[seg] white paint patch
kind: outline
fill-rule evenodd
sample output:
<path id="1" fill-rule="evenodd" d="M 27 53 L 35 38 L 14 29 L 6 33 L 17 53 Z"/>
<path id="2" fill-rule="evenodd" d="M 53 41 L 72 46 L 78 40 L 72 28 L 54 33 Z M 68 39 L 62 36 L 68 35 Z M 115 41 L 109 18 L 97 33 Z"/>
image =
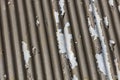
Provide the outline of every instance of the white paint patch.
<path id="1" fill-rule="evenodd" d="M 12 0 L 9 0 L 8 2 L 8 6 L 9 5 L 15 6 L 14 5 Z"/>
<path id="2" fill-rule="evenodd" d="M 109 24 L 107 16 L 105 17 L 104 18 L 104 22 L 107 29 L 109 25 Z"/>
<path id="3" fill-rule="evenodd" d="M 63 34 L 61 29 L 58 29 L 56 33 L 57 34 L 57 38 L 59 50 L 59 53 L 66 53 L 66 48 L 65 43 L 64 34 Z"/>
<path id="4" fill-rule="evenodd" d="M 8 1 L 8 5 L 12 4 L 11 3 L 11 1 Z"/>
<path id="5" fill-rule="evenodd" d="M 120 12 L 120 4 L 118 7 L 118 11 Z"/>
<path id="6" fill-rule="evenodd" d="M 65 13 L 64 8 L 64 0 L 60 0 L 59 2 L 61 14 L 62 15 Z"/>
<path id="7" fill-rule="evenodd" d="M 111 40 L 108 42 L 111 44 L 115 44 L 115 41 Z"/>
<path id="8" fill-rule="evenodd" d="M 105 75 L 107 74 L 106 71 L 104 63 L 104 61 L 102 53 L 98 54 L 98 52 L 95 56 L 97 60 L 99 70 Z"/>
<path id="9" fill-rule="evenodd" d="M 24 54 L 24 58 L 26 65 L 28 65 L 29 59 L 31 56 L 30 57 L 30 52 L 27 47 L 27 45 L 23 40 L 22 43 L 22 49 Z"/>
<path id="10" fill-rule="evenodd" d="M 108 1 L 110 6 L 114 6 L 114 1 L 112 0 L 110 0 Z"/>
<path id="11" fill-rule="evenodd" d="M 75 75 L 74 74 L 72 80 L 78 80 L 77 76 Z"/>
<path id="12" fill-rule="evenodd" d="M 104 40 L 104 36 L 102 32 L 101 21 L 102 20 L 99 15 L 97 11 L 97 7 L 96 9 L 94 2 L 93 4 L 93 9 L 94 11 L 93 12 L 95 17 L 95 21 L 97 25 L 96 24 L 99 34 L 99 38 L 101 42 L 102 49 L 102 53 L 104 57 L 105 61 L 105 63 L 107 74 L 109 80 L 113 80 L 112 77 L 111 69 L 109 68 L 111 68 L 108 55 L 107 48 L 106 44 Z"/>
<path id="13" fill-rule="evenodd" d="M 5 74 L 2 76 L 5 78 L 7 78 L 7 75 Z"/>
<path id="14" fill-rule="evenodd" d="M 40 24 L 40 23 L 37 15 L 36 17 L 36 26 L 39 26 Z"/>
<path id="15" fill-rule="evenodd" d="M 75 58 L 73 51 L 72 50 L 72 43 L 71 45 L 72 36 L 69 32 L 69 29 L 70 25 L 68 21 L 65 25 L 64 30 L 65 38 L 66 42 L 67 52 L 68 58 L 70 62 L 71 68 L 74 69 L 78 64 L 76 60 L 76 56 Z"/>
<path id="16" fill-rule="evenodd" d="M 96 0 L 91 0 L 94 2 Z"/>
<path id="17" fill-rule="evenodd" d="M 114 47 L 115 43 L 113 40 L 109 40 L 109 45 L 112 51 L 113 49 L 114 51 Z"/>
<path id="18" fill-rule="evenodd" d="M 88 20 L 89 30 L 92 37 L 94 37 L 94 40 L 96 40 L 98 36 L 96 27 L 94 28 L 92 27 L 89 17 Z"/>
<path id="19" fill-rule="evenodd" d="M 54 13 L 56 24 L 60 23 L 59 22 L 59 14 L 56 10 Z"/>
<path id="20" fill-rule="evenodd" d="M 89 7 L 89 11 L 92 12 L 92 5 L 90 3 Z"/>
<path id="21" fill-rule="evenodd" d="M 0 80 L 6 80 L 7 76 L 6 74 L 2 74 L 4 75 L 0 76 Z"/>
<path id="22" fill-rule="evenodd" d="M 117 72 L 117 76 L 118 80 L 120 80 L 120 65 L 117 59 L 114 60 Z"/>

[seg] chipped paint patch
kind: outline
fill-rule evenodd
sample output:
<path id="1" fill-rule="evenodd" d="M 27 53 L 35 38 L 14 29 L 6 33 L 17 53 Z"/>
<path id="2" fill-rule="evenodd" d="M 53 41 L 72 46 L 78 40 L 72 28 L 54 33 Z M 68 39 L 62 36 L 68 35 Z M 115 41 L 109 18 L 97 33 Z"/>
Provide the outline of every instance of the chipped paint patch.
<path id="1" fill-rule="evenodd" d="M 111 44 L 115 44 L 115 41 L 111 40 L 109 40 L 110 45 Z"/>
<path id="2" fill-rule="evenodd" d="M 89 11 L 92 12 L 92 5 L 90 3 L 89 7 Z"/>
<path id="3" fill-rule="evenodd" d="M 37 18 L 36 22 L 37 27 L 40 23 L 38 19 Z"/>
<path id="4" fill-rule="evenodd" d="M 65 43 L 64 34 L 62 33 L 62 29 L 58 29 L 56 33 L 57 34 L 57 38 L 59 50 L 59 53 L 66 53 L 66 48 Z"/>
<path id="5" fill-rule="evenodd" d="M 91 0 L 94 2 L 96 0 Z"/>
<path id="6" fill-rule="evenodd" d="M 118 7 L 118 11 L 120 12 L 120 4 Z"/>
<path id="7" fill-rule="evenodd" d="M 9 0 L 7 4 L 13 6 L 14 6 L 13 0 Z"/>
<path id="8" fill-rule="evenodd" d="M 60 23 L 59 22 L 59 14 L 56 10 L 54 13 L 56 24 Z"/>
<path id="9" fill-rule="evenodd" d="M 92 27 L 89 17 L 88 19 L 88 24 L 90 33 L 93 38 L 94 36 L 94 40 L 96 40 L 98 36 L 96 27 L 94 28 Z"/>
<path id="10" fill-rule="evenodd" d="M 116 59 L 114 60 L 115 64 L 117 73 L 118 78 L 117 76 L 118 80 L 120 80 L 120 66 L 118 65 L 120 65 L 118 61 L 120 60 Z"/>
<path id="11" fill-rule="evenodd" d="M 23 40 L 22 43 L 22 49 L 24 54 L 24 58 L 26 66 L 28 65 L 29 60 L 31 56 L 30 55 L 30 51 L 28 49 L 27 45 Z"/>
<path id="12" fill-rule="evenodd" d="M 8 1 L 8 5 L 12 4 L 11 3 L 11 1 Z"/>
<path id="13" fill-rule="evenodd" d="M 106 72 L 104 61 L 102 53 L 98 54 L 98 52 L 95 56 L 98 64 L 98 68 L 104 75 L 108 74 Z"/>
<path id="14" fill-rule="evenodd" d="M 8 75 L 4 74 L 0 77 L 0 80 L 6 80 L 7 76 Z"/>
<path id="15" fill-rule="evenodd" d="M 36 26 L 39 26 L 40 24 L 40 23 L 37 15 L 36 17 Z"/>
<path id="16" fill-rule="evenodd" d="M 104 22 L 107 29 L 109 25 L 109 24 L 107 16 L 105 17 L 104 18 Z"/>
<path id="17" fill-rule="evenodd" d="M 36 55 L 37 48 L 35 46 L 34 48 L 33 46 L 32 51 L 33 56 Z"/>
<path id="18" fill-rule="evenodd" d="M 97 27 L 99 34 L 99 38 L 101 42 L 102 49 L 102 53 L 99 53 L 103 55 L 105 62 L 106 69 L 108 78 L 109 80 L 113 80 L 112 75 L 111 69 L 109 68 L 111 68 L 108 55 L 107 48 L 104 37 L 102 30 L 101 24 L 101 20 L 102 20 L 99 15 L 97 11 L 97 9 L 94 3 L 92 4 L 93 8 L 93 14 L 95 18 L 96 27 Z"/>
<path id="19" fill-rule="evenodd" d="M 64 15 L 65 11 L 64 10 L 64 2 L 65 4 L 64 0 L 59 0 L 60 9 L 61 13 L 61 15 Z"/>
<path id="20" fill-rule="evenodd" d="M 78 80 L 77 76 L 75 75 L 74 74 L 72 80 Z"/>
<path id="21" fill-rule="evenodd" d="M 109 40 L 109 45 L 112 51 L 114 50 L 115 41 L 111 40 Z"/>
<path id="22" fill-rule="evenodd" d="M 110 6 L 114 6 L 114 1 L 113 0 L 109 0 L 108 2 Z"/>
<path id="23" fill-rule="evenodd" d="M 70 62 L 71 68 L 74 69 L 78 64 L 76 60 L 76 56 L 75 58 L 73 51 L 72 50 L 72 43 L 71 45 L 72 36 L 69 32 L 69 29 L 70 25 L 68 21 L 65 25 L 64 30 L 65 38 L 66 42 L 67 52 L 68 58 Z"/>

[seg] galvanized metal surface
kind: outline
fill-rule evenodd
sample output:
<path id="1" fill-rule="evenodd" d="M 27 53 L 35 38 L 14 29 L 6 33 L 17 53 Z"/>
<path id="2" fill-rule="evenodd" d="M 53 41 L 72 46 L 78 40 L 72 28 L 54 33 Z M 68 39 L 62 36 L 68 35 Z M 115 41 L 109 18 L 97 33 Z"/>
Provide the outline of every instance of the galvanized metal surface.
<path id="1" fill-rule="evenodd" d="M 0 0 L 0 80 L 120 80 L 120 0 Z"/>

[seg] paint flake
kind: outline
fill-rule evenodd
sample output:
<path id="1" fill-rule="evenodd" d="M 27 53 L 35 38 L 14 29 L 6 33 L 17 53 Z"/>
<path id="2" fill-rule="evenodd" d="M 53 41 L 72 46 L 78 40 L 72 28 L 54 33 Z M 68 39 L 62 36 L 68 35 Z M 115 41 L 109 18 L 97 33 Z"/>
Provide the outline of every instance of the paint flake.
<path id="1" fill-rule="evenodd" d="M 114 48 L 115 42 L 113 40 L 109 40 L 109 45 L 112 51 L 114 50 Z"/>
<path id="2" fill-rule="evenodd" d="M 39 26 L 40 24 L 40 23 L 37 15 L 36 17 L 36 26 Z"/>
<path id="3" fill-rule="evenodd" d="M 59 3 L 60 7 L 61 15 L 64 15 L 65 11 L 64 10 L 64 2 L 65 4 L 64 0 L 60 0 Z"/>
<path id="4" fill-rule="evenodd" d="M 104 22 L 106 26 L 107 29 L 109 25 L 109 24 L 107 16 L 105 17 L 104 18 Z"/>
<path id="5" fill-rule="evenodd" d="M 114 6 L 114 1 L 112 0 L 110 0 L 108 1 L 110 6 Z"/>
<path id="6" fill-rule="evenodd" d="M 106 71 L 104 63 L 104 61 L 102 53 L 98 54 L 98 52 L 95 56 L 97 60 L 99 70 L 105 75 L 107 74 Z"/>
<path id="7" fill-rule="evenodd" d="M 74 74 L 72 80 L 78 80 L 77 76 L 75 75 Z"/>
<path id="8" fill-rule="evenodd" d="M 30 51 L 28 49 L 27 45 L 23 40 L 22 43 L 22 48 L 24 55 L 24 59 L 27 67 L 30 57 L 32 57 L 30 55 Z"/>
<path id="9" fill-rule="evenodd" d="M 76 56 L 75 58 L 73 51 L 72 50 L 72 43 L 71 45 L 72 36 L 69 32 L 69 27 L 70 25 L 68 21 L 65 25 L 64 30 L 66 43 L 67 51 L 68 58 L 70 62 L 71 68 L 73 69 L 78 65 L 76 60 Z"/>
<path id="10" fill-rule="evenodd" d="M 98 36 L 97 30 L 95 26 L 95 28 L 92 27 L 89 17 L 88 20 L 89 30 L 92 37 L 94 37 L 94 40 L 96 40 Z"/>
<path id="11" fill-rule="evenodd" d="M 12 4 L 10 3 L 12 2 L 8 1 L 8 5 Z"/>
<path id="12" fill-rule="evenodd" d="M 114 44 L 116 43 L 112 40 L 108 41 L 111 43 L 109 44 Z"/>
<path id="13" fill-rule="evenodd" d="M 54 12 L 56 24 L 60 23 L 59 22 L 59 13 L 56 11 Z"/>
<path id="14" fill-rule="evenodd" d="M 0 77 L 0 80 L 6 80 L 7 76 L 8 75 L 4 74 Z"/>
<path id="15" fill-rule="evenodd" d="M 58 29 L 56 33 L 57 35 L 58 46 L 59 44 L 58 48 L 59 46 L 59 52 L 62 53 L 66 53 L 66 48 L 65 43 L 64 34 L 62 33 L 62 29 Z"/>
<path id="16" fill-rule="evenodd" d="M 120 4 L 118 7 L 118 11 L 120 12 Z"/>
<path id="17" fill-rule="evenodd" d="M 90 3 L 89 7 L 89 11 L 92 12 L 92 5 Z"/>

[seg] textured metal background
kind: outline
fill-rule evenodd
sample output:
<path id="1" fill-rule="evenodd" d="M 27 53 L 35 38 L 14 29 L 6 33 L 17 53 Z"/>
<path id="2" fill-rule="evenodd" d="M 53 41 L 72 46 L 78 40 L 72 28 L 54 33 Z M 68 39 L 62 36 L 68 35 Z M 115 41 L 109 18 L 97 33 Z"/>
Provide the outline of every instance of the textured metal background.
<path id="1" fill-rule="evenodd" d="M 0 0 L 0 80 L 120 80 L 120 0 Z"/>

